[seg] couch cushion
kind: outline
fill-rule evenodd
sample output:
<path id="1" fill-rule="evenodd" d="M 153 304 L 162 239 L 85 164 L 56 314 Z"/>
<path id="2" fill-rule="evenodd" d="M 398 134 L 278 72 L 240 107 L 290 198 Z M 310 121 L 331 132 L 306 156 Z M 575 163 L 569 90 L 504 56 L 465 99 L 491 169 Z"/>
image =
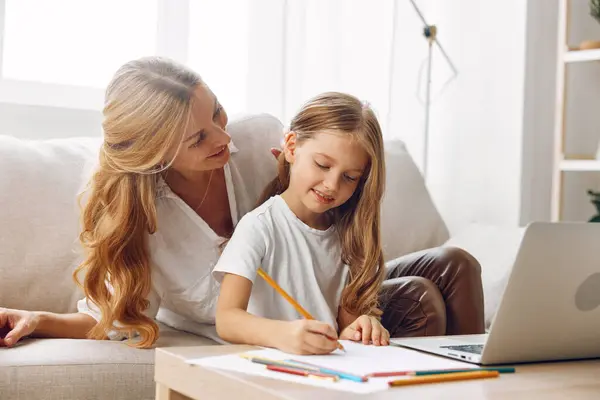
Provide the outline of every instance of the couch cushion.
<path id="1" fill-rule="evenodd" d="M 77 259 L 76 246 L 79 210 L 76 197 L 82 186 L 82 174 L 96 157 L 101 138 L 62 139 L 42 141 L 26 141 L 0 135 L 0 222 L 0 305 L 9 308 L 39 309 L 57 312 L 71 312 L 75 310 L 76 301 L 81 295 L 72 278 L 72 272 Z"/>
<path id="2" fill-rule="evenodd" d="M 422 176 L 403 142 L 397 140 L 385 141 L 386 165 L 386 189 L 382 206 L 382 240 L 385 260 L 387 261 L 412 252 L 442 245 L 449 238 L 449 232 L 428 191 Z"/>
<path id="3" fill-rule="evenodd" d="M 16 348 L 0 348 L 0 399 L 7 399 L 67 399 L 154 399 L 154 350 L 141 350 L 130 347 L 124 342 L 62 339 L 31 339 L 21 342 Z M 208 339 L 161 326 L 161 335 L 155 347 L 194 346 L 217 345 Z"/>

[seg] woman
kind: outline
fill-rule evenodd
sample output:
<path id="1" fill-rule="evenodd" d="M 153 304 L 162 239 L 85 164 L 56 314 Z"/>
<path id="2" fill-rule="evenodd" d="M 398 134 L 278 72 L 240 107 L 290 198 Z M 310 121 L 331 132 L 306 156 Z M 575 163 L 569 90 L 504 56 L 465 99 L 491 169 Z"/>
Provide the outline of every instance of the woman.
<path id="1" fill-rule="evenodd" d="M 78 302 L 78 313 L 66 314 L 0 309 L 0 327 L 8 331 L 1 344 L 11 346 L 24 336 L 73 338 L 120 339 L 134 332 L 139 333 L 138 347 L 151 347 L 159 333 L 155 317 L 173 321 L 213 324 L 218 288 L 210 273 L 218 258 L 221 241 L 230 236 L 239 218 L 254 207 L 261 191 L 276 173 L 275 160 L 261 153 L 281 139 L 256 134 L 250 137 L 241 132 L 231 138 L 226 131 L 227 115 L 216 97 L 195 72 L 164 58 L 152 57 L 129 62 L 120 68 L 107 88 L 103 123 L 104 141 L 100 151 L 99 164 L 86 191 L 81 240 L 86 256 L 76 272 L 86 273 L 82 284 L 87 298 Z M 479 333 L 484 332 L 482 288 L 479 265 L 474 258 L 459 249 L 439 248 L 405 256 L 387 264 L 387 277 L 380 295 L 383 324 L 393 336 L 408 336 Z"/>

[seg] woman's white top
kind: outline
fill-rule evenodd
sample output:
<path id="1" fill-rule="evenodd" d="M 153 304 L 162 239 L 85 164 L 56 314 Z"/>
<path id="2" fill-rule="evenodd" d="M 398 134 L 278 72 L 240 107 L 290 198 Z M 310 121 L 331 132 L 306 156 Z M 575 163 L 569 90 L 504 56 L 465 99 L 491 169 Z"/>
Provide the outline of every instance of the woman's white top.
<path id="1" fill-rule="evenodd" d="M 253 282 L 252 291 L 247 310 L 251 314 L 266 318 L 291 321 L 302 317 L 292 305 L 262 279 L 256 277 L 259 266 L 286 292 L 317 320 L 325 322 L 337 330 L 337 318 L 341 295 L 348 276 L 348 269 L 342 261 L 340 237 L 333 224 L 326 230 L 317 230 L 307 225 L 296 216 L 281 196 L 274 196 L 256 209 L 248 213 L 241 219 L 214 270 L 213 275 L 220 283 L 225 273 L 241 276 Z"/>
<path id="2" fill-rule="evenodd" d="M 161 180 L 157 189 L 156 205 L 158 222 L 157 231 L 148 237 L 148 246 L 150 254 L 152 273 L 152 289 L 148 298 L 150 304 L 145 314 L 177 329 L 188 331 L 217 339 L 215 328 L 215 312 L 219 285 L 211 273 L 220 255 L 219 246 L 223 240 L 186 203 L 173 192 L 165 182 Z M 230 160 L 224 169 L 228 196 L 234 227 L 242 216 L 253 209 L 263 189 L 276 175 L 276 162 L 268 149 L 279 146 L 282 135 L 282 126 L 276 118 L 266 115 L 258 115 L 239 120 L 229 125 L 227 129 L 232 138 Z M 84 298 L 77 303 L 78 311 L 100 320 L 101 315 L 96 305 Z M 112 330 L 108 335 L 110 339 L 121 339 L 125 337 Z"/>

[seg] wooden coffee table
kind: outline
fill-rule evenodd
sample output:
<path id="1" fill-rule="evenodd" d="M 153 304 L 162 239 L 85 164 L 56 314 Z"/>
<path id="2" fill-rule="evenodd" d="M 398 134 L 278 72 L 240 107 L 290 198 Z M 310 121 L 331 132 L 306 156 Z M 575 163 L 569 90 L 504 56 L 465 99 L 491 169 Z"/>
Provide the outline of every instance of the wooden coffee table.
<path id="1" fill-rule="evenodd" d="M 210 399 L 250 399 L 337 400 L 411 398 L 517 399 L 600 399 L 600 360 L 574 361 L 521 365 L 517 365 L 517 372 L 513 374 L 503 374 L 500 378 L 469 381 L 439 383 L 395 388 L 382 392 L 361 395 L 261 377 L 204 368 L 200 366 L 187 364 L 185 360 L 242 352 L 258 349 L 251 346 L 201 346 L 188 347 L 160 348 L 156 350 L 155 376 L 157 400 Z"/>

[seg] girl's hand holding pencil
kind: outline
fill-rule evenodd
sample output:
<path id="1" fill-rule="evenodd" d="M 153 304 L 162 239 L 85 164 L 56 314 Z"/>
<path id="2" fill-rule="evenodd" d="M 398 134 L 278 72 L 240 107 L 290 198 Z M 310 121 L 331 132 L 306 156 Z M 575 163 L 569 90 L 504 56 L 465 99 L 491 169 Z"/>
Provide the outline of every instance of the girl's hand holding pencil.
<path id="1" fill-rule="evenodd" d="M 337 332 L 329 325 L 323 322 L 315 321 L 311 314 L 307 311 L 272 279 L 262 268 L 258 268 L 257 274 L 261 277 L 295 308 L 299 314 L 305 318 L 305 320 L 287 322 L 291 328 L 289 339 L 283 336 L 283 340 L 287 341 L 283 346 L 278 348 L 290 353 L 285 348 L 293 348 L 297 350 L 292 353 L 301 354 L 328 354 L 335 350 L 336 348 L 345 351 L 344 347 L 337 340 Z M 331 340 L 335 344 L 335 348 L 330 348 Z M 293 343 L 292 347 L 288 347 L 289 343 Z M 321 335 L 320 339 L 314 335 Z M 315 353 L 310 351 L 316 350 Z"/>
<path id="2" fill-rule="evenodd" d="M 334 351 L 338 348 L 337 335 L 336 331 L 330 325 L 320 321 L 309 319 L 300 319 L 302 320 L 287 321 L 283 323 L 284 331 L 275 333 L 280 338 L 280 342 L 276 347 L 287 353 L 304 355 L 323 354 L 328 354 Z"/>

